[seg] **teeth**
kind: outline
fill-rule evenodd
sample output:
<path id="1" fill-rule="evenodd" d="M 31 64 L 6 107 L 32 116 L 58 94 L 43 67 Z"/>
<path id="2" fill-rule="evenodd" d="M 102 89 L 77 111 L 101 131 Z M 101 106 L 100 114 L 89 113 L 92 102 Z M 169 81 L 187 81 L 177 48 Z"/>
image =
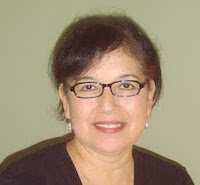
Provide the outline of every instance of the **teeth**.
<path id="1" fill-rule="evenodd" d="M 96 124 L 97 127 L 106 128 L 112 128 L 110 129 L 114 128 L 118 128 L 122 126 L 121 124 L 108 124 L 110 125 L 102 124 Z"/>

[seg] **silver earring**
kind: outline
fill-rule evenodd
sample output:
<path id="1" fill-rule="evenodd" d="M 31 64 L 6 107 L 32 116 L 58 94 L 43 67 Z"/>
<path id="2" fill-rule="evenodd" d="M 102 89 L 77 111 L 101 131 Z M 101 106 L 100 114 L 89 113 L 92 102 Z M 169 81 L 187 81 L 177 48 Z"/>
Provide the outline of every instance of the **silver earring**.
<path id="1" fill-rule="evenodd" d="M 67 123 L 68 131 L 72 132 L 70 131 L 72 131 L 72 127 L 71 122 L 69 122 Z"/>
<path id="2" fill-rule="evenodd" d="M 149 123 L 147 122 L 145 125 L 145 129 L 147 129 L 149 127 Z"/>

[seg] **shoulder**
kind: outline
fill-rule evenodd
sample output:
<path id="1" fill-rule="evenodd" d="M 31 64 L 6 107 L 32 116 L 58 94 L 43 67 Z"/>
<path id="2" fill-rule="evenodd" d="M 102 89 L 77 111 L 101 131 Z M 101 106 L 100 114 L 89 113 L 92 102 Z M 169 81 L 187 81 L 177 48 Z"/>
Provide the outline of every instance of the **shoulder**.
<path id="1" fill-rule="evenodd" d="M 24 152 L 20 152 L 22 157 L 19 160 L 20 153 L 16 158 L 18 159 L 14 162 L 13 162 L 6 167 L 0 175 L 0 185 L 37 185 L 42 183 L 40 182 L 47 182 L 50 177 L 56 179 L 56 176 L 63 175 L 57 172 L 62 173 L 63 165 L 71 165 L 69 157 L 67 154 L 66 149 L 66 141 L 60 141 L 60 140 L 53 143 L 47 144 L 47 146 L 42 145 L 44 146 L 41 147 L 41 143 L 36 146 L 32 147 L 28 151 L 26 148 L 26 154 L 25 156 Z M 37 152 L 36 150 L 35 148 L 37 148 Z M 39 147 L 37 146 L 40 145 Z"/>
<path id="2" fill-rule="evenodd" d="M 141 179 L 142 177 L 143 181 L 149 182 L 146 184 L 151 184 L 150 181 L 153 184 L 159 183 L 169 185 L 167 184 L 184 185 L 193 185 L 193 183 L 185 168 L 183 166 L 176 162 L 164 157 L 146 149 L 136 146 L 135 147 L 134 145 L 133 154 L 135 161 L 135 167 L 137 175 L 137 179 Z"/>
<path id="3" fill-rule="evenodd" d="M 56 167 L 60 165 L 59 164 L 62 159 L 63 155 L 63 151 L 65 144 L 66 143 L 62 143 L 60 144 L 56 144 L 55 146 L 51 146 L 36 152 L 25 157 L 11 164 L 4 170 L 0 176 L 0 185 L 14 184 L 16 185 L 20 184 L 21 185 L 30 184 L 35 184 L 33 185 L 39 184 L 36 182 L 40 181 L 40 179 L 45 178 L 47 177 L 43 177 L 48 174 L 54 175 Z"/>

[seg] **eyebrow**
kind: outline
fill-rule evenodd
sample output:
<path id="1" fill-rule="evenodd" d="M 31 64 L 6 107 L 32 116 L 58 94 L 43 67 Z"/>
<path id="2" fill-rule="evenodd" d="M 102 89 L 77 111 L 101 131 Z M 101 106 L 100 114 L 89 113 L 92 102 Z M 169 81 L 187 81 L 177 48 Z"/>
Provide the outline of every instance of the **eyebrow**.
<path id="1" fill-rule="evenodd" d="M 141 79 L 138 75 L 130 74 L 124 74 L 118 77 L 121 78 L 127 78 L 131 77 L 135 79 L 141 80 Z"/>
<path id="2" fill-rule="evenodd" d="M 75 78 L 76 83 L 77 81 L 86 80 L 95 80 L 93 77 L 89 76 L 82 76 L 84 77 L 79 77 Z"/>
<path id="3" fill-rule="evenodd" d="M 120 75 L 119 78 L 118 76 L 116 80 L 118 80 L 126 78 L 130 78 L 130 77 L 138 80 L 142 80 L 141 79 L 139 76 L 132 74 L 122 74 L 124 75 Z M 82 76 L 84 77 L 79 77 L 75 79 L 76 82 L 84 80 L 86 80 L 99 81 L 94 78 L 95 77 L 89 76 Z"/>

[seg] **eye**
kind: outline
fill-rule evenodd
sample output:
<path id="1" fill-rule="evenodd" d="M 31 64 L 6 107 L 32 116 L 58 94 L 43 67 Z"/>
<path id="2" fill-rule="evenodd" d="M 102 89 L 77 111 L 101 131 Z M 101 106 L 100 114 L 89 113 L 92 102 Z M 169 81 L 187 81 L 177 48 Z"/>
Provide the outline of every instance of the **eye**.
<path id="1" fill-rule="evenodd" d="M 125 90 L 132 90 L 136 88 L 133 83 L 129 82 L 123 82 L 122 84 L 121 82 L 120 89 Z"/>
<path id="2" fill-rule="evenodd" d="M 130 88 L 131 85 L 127 83 L 125 84 L 123 84 L 123 88 L 127 88 L 126 89 Z"/>
<path id="3" fill-rule="evenodd" d="M 97 89 L 97 85 L 95 84 L 82 84 L 82 88 L 81 86 L 80 91 L 95 91 Z"/>

